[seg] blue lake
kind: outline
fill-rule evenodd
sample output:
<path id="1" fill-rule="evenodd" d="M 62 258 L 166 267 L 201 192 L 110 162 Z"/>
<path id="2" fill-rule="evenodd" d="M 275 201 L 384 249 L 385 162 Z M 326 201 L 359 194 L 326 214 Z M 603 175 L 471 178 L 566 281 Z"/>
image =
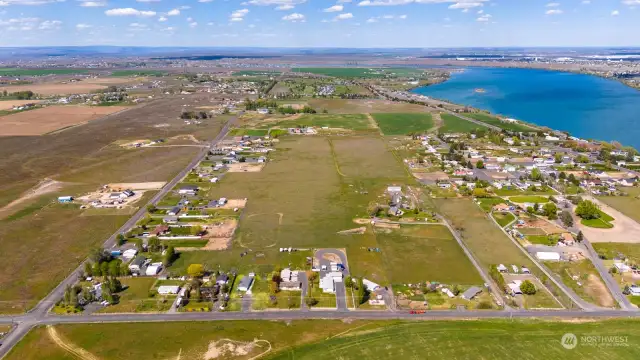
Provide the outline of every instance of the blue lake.
<path id="1" fill-rule="evenodd" d="M 450 80 L 440 84 L 414 89 L 415 93 L 487 110 L 494 113 L 568 132 L 575 136 L 610 141 L 617 140 L 626 146 L 630 145 L 640 149 L 640 92 L 619 82 L 594 76 L 551 71 L 526 69 L 467 68 L 462 72 L 453 74 Z M 476 89 L 485 89 L 484 93 L 475 92 Z"/>

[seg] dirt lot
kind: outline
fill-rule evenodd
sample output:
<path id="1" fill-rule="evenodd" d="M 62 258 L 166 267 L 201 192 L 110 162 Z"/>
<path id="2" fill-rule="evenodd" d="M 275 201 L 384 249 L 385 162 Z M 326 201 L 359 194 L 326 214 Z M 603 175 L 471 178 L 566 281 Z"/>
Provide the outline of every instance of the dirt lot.
<path id="1" fill-rule="evenodd" d="M 124 107 L 111 106 L 101 107 L 75 106 L 51 106 L 44 108 L 22 112 L 2 117 L 0 117 L 0 136 L 19 136 L 42 135 L 58 129 L 73 125 L 84 123 L 128 108 Z"/>
<path id="2" fill-rule="evenodd" d="M 600 206 L 601 210 L 615 219 L 611 223 L 615 226 L 610 229 L 601 229 L 584 226 L 577 220 L 576 223 L 587 239 L 592 243 L 603 242 L 637 243 L 640 243 L 640 224 L 631 219 L 625 215 L 604 203 L 591 197 L 589 199 Z"/>
<path id="3" fill-rule="evenodd" d="M 14 106 L 18 106 L 28 104 L 38 103 L 42 101 L 39 100 L 9 100 L 5 101 L 0 101 L 0 110 L 11 110 Z"/>
<path id="4" fill-rule="evenodd" d="M 24 194 L 19 198 L 13 201 L 0 209 L 0 219 L 1 219 L 9 215 L 13 212 L 18 209 L 20 205 L 27 201 L 48 193 L 54 192 L 62 188 L 63 183 L 53 180 L 49 179 L 45 179 L 44 181 L 34 187 Z"/>
<path id="5" fill-rule="evenodd" d="M 235 172 L 260 172 L 264 167 L 264 163 L 260 164 L 261 163 L 249 163 L 251 164 L 243 163 L 237 163 L 233 164 L 229 164 L 228 167 L 228 172 L 232 173 Z"/>
<path id="6" fill-rule="evenodd" d="M 227 203 L 219 208 L 224 209 L 229 209 L 242 208 L 246 207 L 247 199 L 228 199 Z"/>
<path id="7" fill-rule="evenodd" d="M 166 182 L 144 182 L 140 183 L 115 183 L 107 184 L 107 186 L 115 191 L 128 189 L 137 190 L 158 190 L 162 189 Z"/>

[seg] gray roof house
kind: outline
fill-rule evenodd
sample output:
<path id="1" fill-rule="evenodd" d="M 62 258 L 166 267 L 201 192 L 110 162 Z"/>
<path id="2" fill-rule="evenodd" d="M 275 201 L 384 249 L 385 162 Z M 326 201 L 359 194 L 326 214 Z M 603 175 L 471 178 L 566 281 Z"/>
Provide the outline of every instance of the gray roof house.
<path id="1" fill-rule="evenodd" d="M 474 286 L 465 291 L 462 295 L 462 298 L 467 300 L 471 300 L 472 299 L 483 291 L 478 287 Z"/>
<path id="2" fill-rule="evenodd" d="M 244 276 L 240 281 L 237 289 L 240 291 L 247 291 L 250 289 L 253 282 L 254 278 L 253 276 Z"/>

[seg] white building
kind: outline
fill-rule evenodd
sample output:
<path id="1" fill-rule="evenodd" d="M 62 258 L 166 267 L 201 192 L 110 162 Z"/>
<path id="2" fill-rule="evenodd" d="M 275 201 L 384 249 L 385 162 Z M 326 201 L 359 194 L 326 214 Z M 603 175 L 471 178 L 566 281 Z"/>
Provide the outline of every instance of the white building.
<path id="1" fill-rule="evenodd" d="M 180 291 L 180 287 L 178 286 L 172 286 L 162 285 L 164 286 L 159 286 L 157 290 L 159 295 L 176 295 Z"/>
<path id="2" fill-rule="evenodd" d="M 560 259 L 560 254 L 556 252 L 536 252 L 536 255 L 537 259 L 541 260 L 550 261 L 559 261 Z"/>
<path id="3" fill-rule="evenodd" d="M 335 293 L 335 283 L 341 283 L 343 280 L 343 276 L 342 272 L 330 272 L 320 279 L 320 286 L 325 293 Z"/>
<path id="4" fill-rule="evenodd" d="M 162 263 L 154 263 L 152 264 L 146 268 L 145 274 L 148 276 L 154 276 L 158 274 L 162 271 L 163 268 Z"/>

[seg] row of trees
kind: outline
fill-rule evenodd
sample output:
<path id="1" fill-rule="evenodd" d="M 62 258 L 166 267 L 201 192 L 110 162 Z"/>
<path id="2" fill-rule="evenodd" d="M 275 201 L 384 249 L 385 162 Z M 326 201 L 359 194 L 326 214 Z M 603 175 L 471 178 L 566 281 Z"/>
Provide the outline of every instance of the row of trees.
<path id="1" fill-rule="evenodd" d="M 181 119 L 186 119 L 184 120 L 193 119 L 207 119 L 211 116 L 205 111 L 201 111 L 197 112 L 193 111 L 183 111 L 180 116 Z"/>
<path id="2" fill-rule="evenodd" d="M 6 90 L 3 90 L 1 94 L 2 94 L 2 97 L 11 97 L 15 98 L 19 100 L 30 100 L 34 98 L 35 94 L 31 91 L 29 90 L 10 93 Z"/>
<path id="3" fill-rule="evenodd" d="M 277 108 L 277 112 L 281 114 L 296 114 L 300 113 L 311 114 L 315 114 L 316 110 L 306 105 L 301 109 L 296 109 L 291 106 L 282 107 L 282 106 Z"/>

